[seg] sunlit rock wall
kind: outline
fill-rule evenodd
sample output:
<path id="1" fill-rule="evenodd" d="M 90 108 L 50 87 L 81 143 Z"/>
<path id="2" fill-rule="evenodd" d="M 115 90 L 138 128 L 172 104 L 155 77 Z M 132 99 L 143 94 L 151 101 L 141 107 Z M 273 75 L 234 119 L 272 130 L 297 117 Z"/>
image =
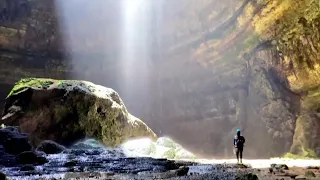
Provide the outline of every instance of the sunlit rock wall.
<path id="1" fill-rule="evenodd" d="M 241 128 L 247 140 L 246 157 L 260 157 L 279 156 L 289 151 L 306 156 L 314 156 L 319 148 L 319 108 L 319 86 L 320 82 L 319 63 L 319 3 L 312 0 L 303 1 L 245 0 L 238 1 L 230 0 L 221 1 L 203 0 L 161 0 L 149 4 L 147 10 L 148 16 L 141 21 L 150 25 L 138 27 L 136 55 L 134 63 L 124 66 L 129 61 L 121 59 L 129 39 L 123 39 L 123 16 L 121 4 L 113 1 L 97 2 L 82 0 L 72 6 L 63 7 L 62 1 L 46 0 L 18 0 L 13 2 L 8 0 L 0 3 L 1 21 L 0 20 L 1 61 L 0 76 L 2 101 L 13 82 L 22 77 L 35 76 L 42 77 L 84 79 L 113 88 L 121 95 L 130 112 L 141 118 L 157 133 L 170 136 L 185 147 L 199 154 L 221 157 L 232 157 L 232 139 L 236 128 Z M 147 55 L 143 56 L 144 50 L 139 46 L 141 42 L 146 43 L 148 47 Z M 125 77 L 124 72 L 129 72 Z"/>

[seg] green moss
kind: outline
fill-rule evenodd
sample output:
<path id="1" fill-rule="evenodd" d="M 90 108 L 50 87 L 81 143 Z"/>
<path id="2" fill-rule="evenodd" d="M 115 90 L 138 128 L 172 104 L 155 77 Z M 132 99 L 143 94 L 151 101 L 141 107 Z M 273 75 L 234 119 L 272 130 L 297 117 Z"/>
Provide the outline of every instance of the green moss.
<path id="1" fill-rule="evenodd" d="M 260 35 L 258 33 L 254 32 L 250 32 L 250 35 L 249 32 L 245 40 L 244 41 L 244 48 L 243 46 L 244 50 L 245 50 L 254 46 L 257 45 L 257 44 L 260 40 Z"/>
<path id="2" fill-rule="evenodd" d="M 310 159 L 319 158 L 316 154 L 314 150 L 309 149 L 305 150 L 303 149 L 301 153 L 297 154 L 294 154 L 290 152 L 286 153 L 283 157 L 285 158 L 296 159 Z"/>
<path id="3" fill-rule="evenodd" d="M 54 119 L 58 122 L 62 121 L 63 120 L 67 117 L 68 114 L 72 113 L 72 108 L 69 106 L 65 106 L 57 104 L 55 104 L 53 108 L 52 108 L 54 116 Z"/>
<path id="4" fill-rule="evenodd" d="M 263 0 L 266 2 L 264 7 L 258 15 L 254 19 L 254 27 L 257 32 L 266 39 L 275 39 L 278 43 L 278 48 L 281 53 L 293 62 L 294 66 L 292 67 L 297 71 L 304 71 L 307 69 L 313 69 L 315 64 L 318 62 L 320 43 L 319 44 L 320 36 L 320 28 L 319 24 L 320 12 L 320 5 L 318 0 L 310 0 L 298 1 L 288 0 L 284 1 L 272 0 Z"/>
<path id="5" fill-rule="evenodd" d="M 310 178 L 316 177 L 315 173 L 313 171 L 309 170 L 305 172 L 305 177 Z"/>
<path id="6" fill-rule="evenodd" d="M 12 28 L 0 27 L 0 34 L 4 36 L 12 37 L 16 36 L 18 31 L 17 30 Z"/>
<path id="7" fill-rule="evenodd" d="M 319 138 L 317 134 L 317 129 L 313 129 L 318 127 L 317 126 L 318 121 L 314 117 L 307 113 L 306 114 L 300 115 L 296 121 L 296 126 L 292 145 L 290 151 L 292 153 L 298 157 L 305 157 L 316 158 L 317 156 L 314 150 L 319 145 L 319 141 L 316 140 Z M 292 154 L 287 154 L 287 156 L 292 156 L 290 155 Z"/>
<path id="8" fill-rule="evenodd" d="M 150 154 L 155 154 L 156 152 L 156 145 L 152 143 L 151 143 L 147 151 L 147 154 L 152 155 Z"/>
<path id="9" fill-rule="evenodd" d="M 25 87 L 31 87 L 44 88 L 48 88 L 48 87 L 56 82 L 60 82 L 62 80 L 57 80 L 41 78 L 25 78 L 15 83 L 15 84 L 13 88 L 8 95 L 9 96 Z"/>
<path id="10" fill-rule="evenodd" d="M 168 138 L 164 138 L 163 140 L 163 144 L 162 145 L 169 148 L 175 149 L 177 147 L 175 142 Z"/>
<path id="11" fill-rule="evenodd" d="M 162 155 L 165 157 L 169 159 L 174 159 L 176 155 L 175 150 L 173 149 L 171 149 L 167 151 Z"/>
<path id="12" fill-rule="evenodd" d="M 316 111 L 320 110 L 320 89 L 313 89 L 315 90 L 308 91 L 308 96 L 303 99 L 302 104 L 303 108 L 309 111 Z"/>
<path id="13" fill-rule="evenodd" d="M 311 159 L 311 158 L 300 155 L 294 154 L 289 152 L 287 153 L 283 156 L 283 158 L 298 159 Z"/>

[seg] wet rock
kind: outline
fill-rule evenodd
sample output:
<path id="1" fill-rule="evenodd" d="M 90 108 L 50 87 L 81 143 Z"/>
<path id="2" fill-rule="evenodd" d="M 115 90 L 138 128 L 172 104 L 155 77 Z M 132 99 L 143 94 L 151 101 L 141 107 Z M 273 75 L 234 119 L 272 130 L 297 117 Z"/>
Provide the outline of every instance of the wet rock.
<path id="1" fill-rule="evenodd" d="M 309 170 L 305 172 L 305 177 L 316 177 L 315 173 L 312 171 Z"/>
<path id="2" fill-rule="evenodd" d="M 0 158 L 1 156 L 0 161 L 0 165 L 8 166 L 12 166 L 12 165 L 16 164 L 16 160 L 15 155 L 10 154 L 3 152 L 1 153 L 0 151 Z"/>
<path id="3" fill-rule="evenodd" d="M 250 173 L 247 173 L 243 174 L 237 175 L 236 180 L 259 180 L 258 176 L 254 174 Z"/>
<path id="4" fill-rule="evenodd" d="M 6 180 L 7 179 L 6 175 L 2 172 L 0 172 L 0 180 Z"/>
<path id="5" fill-rule="evenodd" d="M 45 140 L 40 143 L 36 149 L 37 151 L 41 151 L 47 154 L 55 154 L 63 152 L 63 151 L 67 149 L 63 146 L 58 144 L 53 141 L 47 140 Z"/>
<path id="6" fill-rule="evenodd" d="M 273 167 L 269 168 L 269 173 L 273 173 L 273 168 L 271 168 Z"/>
<path id="7" fill-rule="evenodd" d="M 306 180 L 307 178 L 305 176 L 301 175 L 298 176 L 294 179 L 299 180 Z"/>
<path id="8" fill-rule="evenodd" d="M 28 164 L 23 166 L 20 168 L 20 171 L 34 171 L 35 169 L 36 168 L 32 165 Z"/>
<path id="9" fill-rule="evenodd" d="M 76 143 L 71 146 L 70 148 L 75 149 L 100 149 L 104 148 L 104 147 L 101 142 L 98 141 L 94 139 L 87 139 L 87 140 L 79 142 Z"/>
<path id="10" fill-rule="evenodd" d="M 181 168 L 180 166 L 178 170 L 176 170 L 177 172 L 177 176 L 184 176 L 188 174 L 189 168 L 190 167 L 185 166 L 181 166 Z"/>
<path id="11" fill-rule="evenodd" d="M 178 169 L 179 167 L 174 161 L 168 160 L 166 162 L 165 168 L 166 166 L 167 170 L 169 170 Z"/>
<path id="12" fill-rule="evenodd" d="M 285 170 L 289 170 L 289 167 L 285 164 L 281 164 L 280 167 L 281 169 Z"/>
<path id="13" fill-rule="evenodd" d="M 92 137 L 101 141 L 104 145 L 111 146 L 115 146 L 131 138 L 146 137 L 154 139 L 158 136 L 142 121 L 129 113 L 126 108 L 118 93 L 111 89 L 85 81 L 69 80 L 61 80 L 34 78 L 28 78 L 18 81 L 6 99 L 4 112 L 2 119 L 6 125 L 13 125 L 18 126 L 25 132 L 29 133 L 30 139 L 34 144 L 38 144 L 50 137 L 51 140 L 63 145 L 68 146 L 86 137 Z M 31 106 L 36 108 L 26 108 Z"/>
<path id="14" fill-rule="evenodd" d="M 236 163 L 235 168 L 248 168 L 248 166 L 244 164 L 237 164 Z"/>
<path id="15" fill-rule="evenodd" d="M 307 169 L 312 169 L 319 170 L 320 168 L 317 166 L 308 166 Z"/>
<path id="16" fill-rule="evenodd" d="M 32 147 L 31 146 L 29 143 L 28 138 L 26 134 L 20 133 L 16 127 L 12 127 L 8 126 L 9 127 L 1 128 L 0 129 L 0 143 L 1 147 L 0 150 L 4 150 L 6 153 L 15 155 L 25 151 L 30 151 Z"/>
<path id="17" fill-rule="evenodd" d="M 30 151 L 28 151 L 20 153 L 17 157 L 17 162 L 20 164 L 44 164 L 48 162 L 48 160 L 46 158 L 39 155 L 34 152 Z"/>
<path id="18" fill-rule="evenodd" d="M 291 177 L 289 178 L 293 179 L 298 176 L 297 174 L 289 173 L 285 173 L 284 176 Z"/>
<path id="19" fill-rule="evenodd" d="M 319 118 L 315 117 L 312 112 L 312 108 L 308 109 L 310 110 L 304 112 L 309 112 L 307 113 L 303 113 L 297 118 L 295 127 L 295 131 L 291 148 L 290 147 L 290 152 L 294 154 L 295 155 L 307 157 L 312 158 L 316 158 L 320 157 L 320 154 L 317 153 L 316 150 L 320 145 L 320 140 L 319 142 L 320 136 L 320 123 Z M 311 97 L 304 98 L 305 104 L 306 102 L 311 103 L 309 107 L 319 107 L 319 100 L 313 100 L 315 99 L 319 99 L 320 97 L 319 92 L 316 96 L 314 95 L 309 96 Z"/>
<path id="20" fill-rule="evenodd" d="M 289 167 L 285 164 L 273 164 L 269 165 L 272 166 L 270 167 L 278 171 L 285 170 L 289 170 Z"/>
<path id="21" fill-rule="evenodd" d="M 72 167 L 77 165 L 77 161 L 69 161 L 68 163 L 67 161 L 64 165 L 64 167 Z"/>

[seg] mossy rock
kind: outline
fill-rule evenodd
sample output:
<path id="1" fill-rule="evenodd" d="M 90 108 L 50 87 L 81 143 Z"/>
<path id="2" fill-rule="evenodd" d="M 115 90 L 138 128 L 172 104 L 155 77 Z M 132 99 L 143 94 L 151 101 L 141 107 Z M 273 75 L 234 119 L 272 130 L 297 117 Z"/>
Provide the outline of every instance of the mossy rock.
<path id="1" fill-rule="evenodd" d="M 176 153 L 174 149 L 171 149 L 167 150 L 165 153 L 164 151 L 163 157 L 170 159 L 174 159 L 176 155 Z"/>
<path id="2" fill-rule="evenodd" d="M 310 114 L 305 113 L 297 118 L 296 122 L 296 126 L 294 135 L 293 139 L 293 143 L 290 150 L 290 153 L 286 154 L 285 157 L 297 159 L 304 158 L 319 158 L 320 156 L 320 152 L 316 152 L 317 148 L 319 148 L 320 146 L 320 140 L 319 142 L 320 137 L 318 132 L 320 131 L 319 126 L 320 128 L 320 121 L 315 117 L 314 117 Z"/>
<path id="3" fill-rule="evenodd" d="M 314 177 L 316 177 L 315 173 L 313 171 L 307 170 L 305 173 L 305 177 L 309 178 Z"/>
<path id="4" fill-rule="evenodd" d="M 85 81 L 69 80 L 60 80 L 36 78 L 23 79 L 16 83 L 6 99 L 4 114 L 2 118 L 4 124 L 18 126 L 25 132 L 30 134 L 31 141 L 34 145 L 38 145 L 42 140 L 52 140 L 60 144 L 68 146 L 84 138 L 94 138 L 109 146 L 115 146 L 131 138 L 140 137 L 145 137 L 156 138 L 155 134 L 144 122 L 130 114 L 126 108 L 118 93 L 111 89 Z"/>
<path id="5" fill-rule="evenodd" d="M 316 155 L 313 154 L 316 154 L 312 151 L 306 151 L 300 154 L 294 154 L 289 152 L 287 153 L 283 156 L 284 158 L 295 159 L 312 159 L 316 158 Z"/>

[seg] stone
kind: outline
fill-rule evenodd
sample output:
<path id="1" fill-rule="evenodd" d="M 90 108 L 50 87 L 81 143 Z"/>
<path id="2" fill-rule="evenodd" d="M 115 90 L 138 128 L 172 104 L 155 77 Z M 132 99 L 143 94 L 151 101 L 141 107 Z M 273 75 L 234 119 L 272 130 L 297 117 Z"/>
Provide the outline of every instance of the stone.
<path id="1" fill-rule="evenodd" d="M 271 168 L 278 170 L 278 171 L 283 170 L 289 170 L 289 167 L 285 164 L 271 164 L 271 166 L 270 164 Z"/>
<path id="2" fill-rule="evenodd" d="M 269 168 L 269 173 L 273 173 L 273 168 L 271 168 L 273 167 Z"/>
<path id="3" fill-rule="evenodd" d="M 165 166 L 167 170 L 169 170 L 178 169 L 179 167 L 175 162 L 175 161 L 170 160 L 166 160 L 165 162 Z"/>
<path id="4" fill-rule="evenodd" d="M 177 176 L 184 176 L 188 174 L 189 168 L 190 167 L 184 166 L 180 166 L 178 170 L 177 171 Z"/>
<path id="5" fill-rule="evenodd" d="M 44 140 L 46 141 L 43 141 L 38 145 L 36 149 L 37 151 L 41 151 L 47 154 L 57 154 L 62 152 L 67 149 L 63 146 L 58 144 L 53 141 L 48 140 Z"/>
<path id="6" fill-rule="evenodd" d="M 289 170 L 289 167 L 285 164 L 281 164 L 280 167 L 281 169 L 285 170 Z"/>
<path id="7" fill-rule="evenodd" d="M 36 168 L 32 165 L 28 164 L 27 165 L 23 165 L 20 169 L 20 171 L 34 171 L 35 169 Z"/>
<path id="8" fill-rule="evenodd" d="M 40 156 L 34 152 L 30 151 L 25 151 L 27 152 L 23 152 L 18 155 L 17 156 L 17 162 L 21 164 L 44 164 L 48 162 L 48 160 L 44 157 Z"/>
<path id="9" fill-rule="evenodd" d="M 289 177 L 293 179 L 299 175 L 292 173 L 290 173 L 287 172 L 283 175 Z"/>
<path id="10" fill-rule="evenodd" d="M 32 144 L 38 144 L 44 140 L 52 140 L 60 144 L 68 146 L 86 137 L 92 137 L 102 142 L 107 146 L 115 146 L 131 138 L 144 137 L 155 139 L 157 136 L 144 122 L 130 114 L 126 108 L 118 93 L 111 89 L 85 81 L 69 80 L 59 80 L 35 78 L 29 78 L 27 79 L 21 79 L 13 88 L 6 99 L 6 103 L 4 113 L 2 119 L 4 124 L 20 126 L 23 131 L 29 134 Z"/>
<path id="11" fill-rule="evenodd" d="M 316 177 L 315 173 L 313 171 L 309 170 L 308 169 L 305 173 L 305 177 L 309 178 L 312 177 Z"/>
<path id="12" fill-rule="evenodd" d="M 316 147 L 320 147 L 320 141 L 314 140 L 316 139 L 320 139 L 320 136 L 318 132 L 320 132 L 320 123 L 319 119 L 315 117 L 310 113 L 312 113 L 311 109 L 310 111 L 306 112 L 299 116 L 296 122 L 295 135 L 294 133 L 293 142 L 290 151 L 295 156 L 298 158 L 303 157 L 316 158 L 320 157 L 320 154 L 315 151 Z M 315 106 L 317 106 L 316 103 L 311 103 Z M 319 98 L 320 100 L 320 96 L 319 94 Z"/>
<path id="13" fill-rule="evenodd" d="M 70 162 L 66 162 L 64 165 L 64 167 L 71 167 L 76 166 L 77 162 L 78 161 L 68 161 Z"/>
<path id="14" fill-rule="evenodd" d="M 236 180 L 259 180 L 259 179 L 256 174 L 248 173 L 243 173 L 245 174 L 241 174 L 236 176 Z"/>
<path id="15" fill-rule="evenodd" d="M 0 170 L 0 180 L 7 180 L 7 179 L 6 175 L 2 172 Z"/>
<path id="16" fill-rule="evenodd" d="M 240 169 L 244 168 L 248 168 L 248 166 L 244 164 L 236 164 L 235 167 L 238 168 L 242 168 Z"/>
<path id="17" fill-rule="evenodd" d="M 307 169 L 314 169 L 319 170 L 320 168 L 317 166 L 308 166 Z"/>
<path id="18" fill-rule="evenodd" d="M 27 135 L 25 134 L 20 133 L 16 127 L 12 127 L 8 126 L 4 128 L 0 128 L 0 144 L 1 148 L 0 149 L 5 151 L 6 153 L 15 155 L 20 153 L 24 151 L 28 151 L 32 148 L 30 144 L 29 143 Z"/>
<path id="19" fill-rule="evenodd" d="M 296 176 L 295 179 L 298 180 L 306 180 L 307 178 L 303 175 L 298 175 L 300 176 Z"/>

